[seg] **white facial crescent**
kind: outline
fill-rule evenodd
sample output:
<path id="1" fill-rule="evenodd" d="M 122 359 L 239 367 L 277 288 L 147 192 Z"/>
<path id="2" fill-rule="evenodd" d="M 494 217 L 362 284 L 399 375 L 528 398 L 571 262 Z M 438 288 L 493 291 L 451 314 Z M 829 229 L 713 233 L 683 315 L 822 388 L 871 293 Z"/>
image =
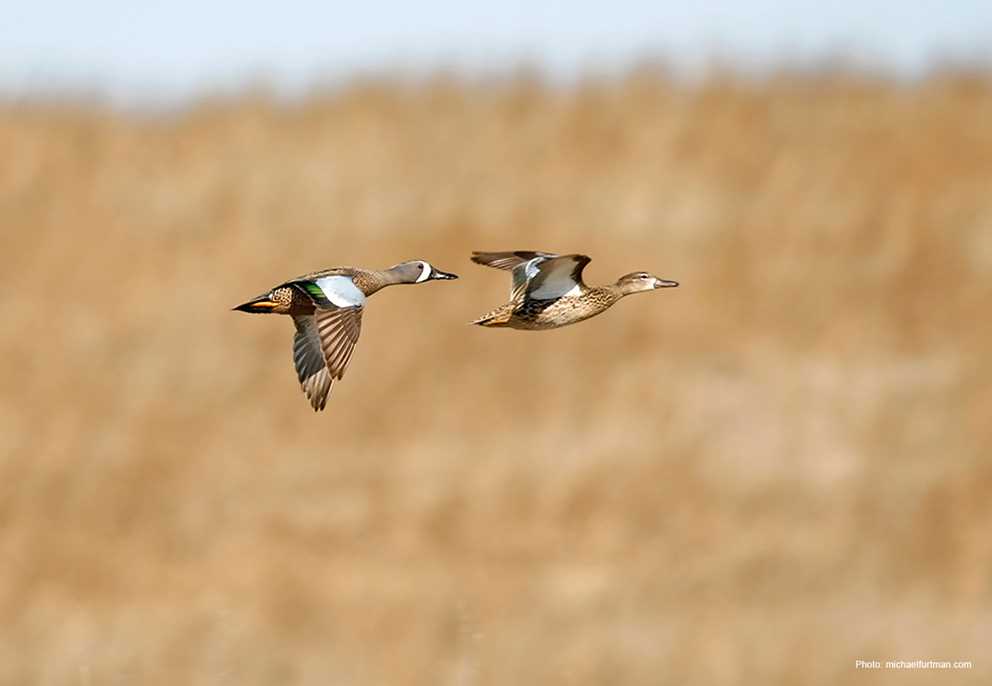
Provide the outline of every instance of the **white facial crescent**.
<path id="1" fill-rule="evenodd" d="M 421 283 L 425 281 L 430 277 L 432 270 L 431 265 L 425 261 L 420 261 L 422 271 L 420 275 L 417 279 L 415 283 Z"/>

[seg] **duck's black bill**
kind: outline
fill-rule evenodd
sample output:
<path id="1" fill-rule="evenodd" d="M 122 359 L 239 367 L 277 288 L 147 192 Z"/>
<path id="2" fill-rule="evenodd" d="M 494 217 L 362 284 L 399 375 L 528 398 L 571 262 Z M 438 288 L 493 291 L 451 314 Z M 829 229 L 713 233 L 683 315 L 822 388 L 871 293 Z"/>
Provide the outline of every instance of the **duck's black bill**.
<path id="1" fill-rule="evenodd" d="M 232 309 L 236 311 L 241 311 L 251 313 L 270 313 L 277 304 L 272 301 L 266 296 L 262 296 L 233 308 Z"/>
<path id="2" fill-rule="evenodd" d="M 675 281 L 658 279 L 656 282 L 655 287 L 656 288 L 676 287 L 679 286 L 679 283 Z"/>
<path id="3" fill-rule="evenodd" d="M 435 269 L 431 275 L 431 279 L 436 280 L 451 280 L 459 278 L 457 274 L 445 272 Z"/>

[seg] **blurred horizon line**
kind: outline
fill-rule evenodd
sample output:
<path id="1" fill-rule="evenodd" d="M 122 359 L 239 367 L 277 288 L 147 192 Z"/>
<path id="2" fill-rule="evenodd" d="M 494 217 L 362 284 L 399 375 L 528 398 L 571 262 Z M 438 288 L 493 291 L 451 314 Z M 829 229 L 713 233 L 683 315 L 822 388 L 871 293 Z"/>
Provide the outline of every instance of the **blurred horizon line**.
<path id="1" fill-rule="evenodd" d="M 192 102 L 214 93 L 231 94 L 262 85 L 279 97 L 294 98 L 314 90 L 339 88 L 353 81 L 387 76 L 412 82 L 442 71 L 468 78 L 494 78 L 528 65 L 550 85 L 579 83 L 590 78 L 613 78 L 646 61 L 660 62 L 678 79 L 699 80 L 714 65 L 732 65 L 735 72 L 759 76 L 791 66 L 815 70 L 835 63 L 895 80 L 917 80 L 943 64 L 992 65 L 992 9 L 977 0 L 959 0 L 939 6 L 884 0 L 860 0 L 825 4 L 808 0 L 755 0 L 700 5 L 619 0 L 607 4 L 584 0 L 479 4 L 434 0 L 413 4 L 376 0 L 346 6 L 302 0 L 279 3 L 244 2 L 136 4 L 113 0 L 79 4 L 40 1 L 11 7 L 0 30 L 0 96 L 29 97 L 46 94 L 89 93 L 124 106 L 172 107 Z"/>
<path id="2" fill-rule="evenodd" d="M 227 102 L 260 97 L 281 104 L 292 104 L 332 96 L 357 88 L 380 85 L 417 90 L 442 82 L 464 87 L 504 87 L 518 83 L 533 83 L 548 90 L 575 91 L 591 85 L 620 83 L 640 76 L 690 89 L 726 81 L 757 86 L 780 79 L 846 79 L 910 87 L 943 78 L 967 78 L 992 79 L 992 55 L 936 55 L 923 68 L 904 69 L 888 61 L 840 51 L 810 58 L 740 59 L 719 51 L 697 59 L 678 59 L 658 54 L 645 54 L 632 59 L 606 60 L 562 72 L 549 63 L 522 56 L 491 69 L 465 62 L 436 60 L 417 64 L 399 64 L 344 70 L 316 70 L 304 77 L 285 78 L 274 69 L 245 70 L 241 76 L 214 79 L 201 84 L 176 88 L 146 81 L 140 86 L 115 77 L 88 78 L 42 76 L 18 87 L 0 80 L 0 107 L 63 105 L 107 108 L 125 111 L 181 111 L 204 103 Z"/>

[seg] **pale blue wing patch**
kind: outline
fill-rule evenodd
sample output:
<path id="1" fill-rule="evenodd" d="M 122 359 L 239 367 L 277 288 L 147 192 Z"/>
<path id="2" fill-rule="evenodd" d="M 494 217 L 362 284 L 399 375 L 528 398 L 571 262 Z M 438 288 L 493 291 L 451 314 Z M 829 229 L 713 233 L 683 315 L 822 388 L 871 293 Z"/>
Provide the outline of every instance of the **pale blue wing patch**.
<path id="1" fill-rule="evenodd" d="M 549 258 L 545 256 L 538 256 L 520 264 L 512 269 L 512 283 L 510 296 L 511 300 L 515 299 L 523 294 L 529 281 L 540 272 L 538 265 L 542 262 L 547 261 Z"/>
<path id="2" fill-rule="evenodd" d="M 314 282 L 330 302 L 338 307 L 349 307 L 362 306 L 366 299 L 364 293 L 357 287 L 349 276 L 335 275 L 318 278 Z"/>
<path id="3" fill-rule="evenodd" d="M 543 260 L 533 266 L 538 273 L 528 279 L 527 284 L 527 294 L 530 298 L 539 299 L 554 299 L 571 296 L 580 296 L 583 291 L 583 285 L 581 281 L 581 271 L 589 260 L 585 255 L 567 255 Z"/>

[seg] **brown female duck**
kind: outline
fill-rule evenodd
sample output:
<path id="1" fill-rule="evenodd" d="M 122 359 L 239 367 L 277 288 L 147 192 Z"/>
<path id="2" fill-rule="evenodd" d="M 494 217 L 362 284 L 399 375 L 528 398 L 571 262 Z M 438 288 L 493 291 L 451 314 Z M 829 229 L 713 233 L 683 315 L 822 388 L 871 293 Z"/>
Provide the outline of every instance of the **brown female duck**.
<path id="1" fill-rule="evenodd" d="M 645 272 L 634 272 L 621 277 L 616 283 L 597 287 L 589 287 L 583 282 L 582 271 L 592 258 L 579 254 L 560 255 L 534 251 L 514 251 L 510 252 L 474 252 L 472 258 L 477 264 L 512 271 L 511 300 L 471 323 L 489 327 L 505 327 L 528 330 L 552 329 L 576 323 L 602 313 L 626 295 L 661 288 L 678 286 L 678 282 L 661 279 Z"/>

